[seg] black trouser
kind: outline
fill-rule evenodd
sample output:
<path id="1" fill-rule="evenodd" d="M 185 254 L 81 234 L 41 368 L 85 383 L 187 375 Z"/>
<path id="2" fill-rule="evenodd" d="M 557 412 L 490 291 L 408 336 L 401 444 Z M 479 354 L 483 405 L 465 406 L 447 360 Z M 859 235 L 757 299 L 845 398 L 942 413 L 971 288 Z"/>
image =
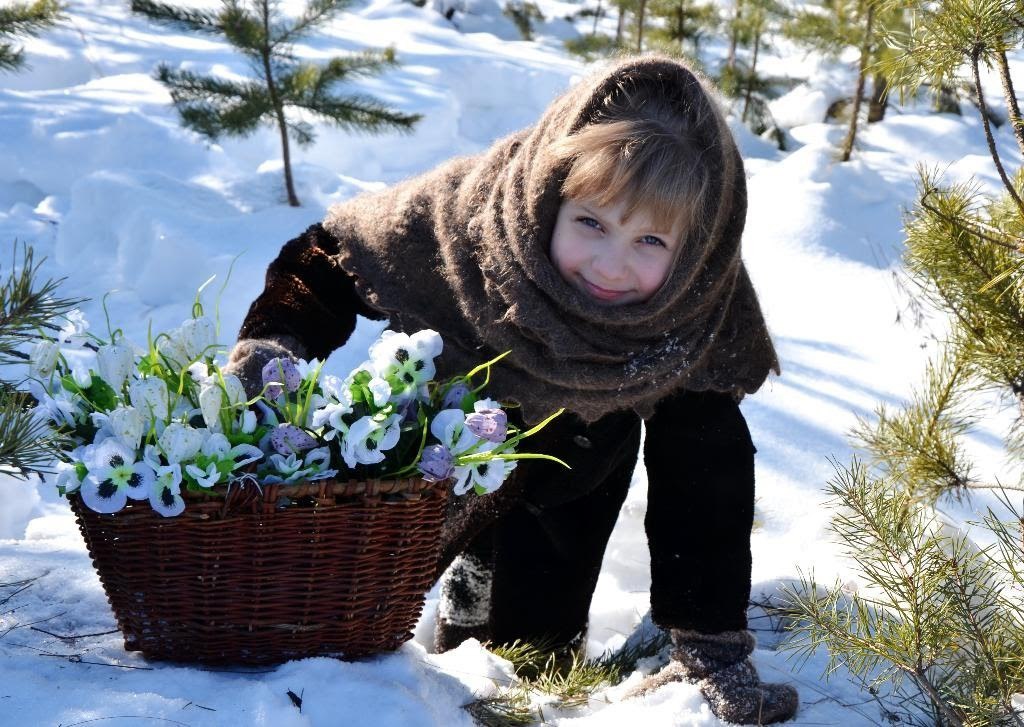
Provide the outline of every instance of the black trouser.
<path id="1" fill-rule="evenodd" d="M 527 461 L 516 472 L 525 486 L 523 501 L 477 537 L 466 551 L 493 563 L 493 583 L 489 635 L 497 644 L 520 639 L 563 646 L 585 631 L 589 607 L 606 546 L 628 488 L 639 448 L 639 418 L 630 413 L 615 413 L 588 427 L 570 416 L 529 442 L 529 450 L 554 454 L 573 464 L 572 472 L 546 462 Z M 751 573 L 750 541 L 754 496 L 753 445 L 738 405 L 727 395 L 711 393 L 683 393 L 662 402 L 648 423 L 644 451 L 649 483 L 646 529 L 651 551 L 652 587 L 652 617 L 658 625 L 712 633 L 745 628 Z"/>

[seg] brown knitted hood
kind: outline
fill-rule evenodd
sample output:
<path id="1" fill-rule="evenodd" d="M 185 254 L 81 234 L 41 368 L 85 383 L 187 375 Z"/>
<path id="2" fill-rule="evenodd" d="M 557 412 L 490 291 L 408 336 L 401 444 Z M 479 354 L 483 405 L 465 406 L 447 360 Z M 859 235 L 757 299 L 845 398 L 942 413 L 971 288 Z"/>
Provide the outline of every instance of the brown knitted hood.
<path id="1" fill-rule="evenodd" d="M 390 315 L 393 326 L 407 331 L 429 327 L 441 333 L 446 343 L 438 374 L 453 375 L 508 349 L 512 353 L 492 372 L 491 395 L 521 402 L 526 420 L 535 420 L 561 405 L 591 421 L 611 411 L 632 408 L 646 418 L 657 401 L 678 388 L 743 393 L 755 391 L 778 364 L 755 294 L 739 255 L 746 210 L 746 189 L 742 163 L 730 132 L 695 73 L 676 61 L 656 56 L 623 60 L 586 79 L 554 101 L 536 125 L 498 141 L 482 155 L 455 159 L 432 171 L 379 193 L 361 196 L 330 208 L 323 226 L 340 241 L 342 267 L 358 278 L 358 289 L 366 302 Z M 598 304 L 564 281 L 547 255 L 568 167 L 551 152 L 552 144 L 596 118 L 605 102 L 624 84 L 667 98 L 692 121 L 694 140 L 704 151 L 710 181 L 698 224 L 692 225 L 666 283 L 646 302 L 610 307 Z"/>

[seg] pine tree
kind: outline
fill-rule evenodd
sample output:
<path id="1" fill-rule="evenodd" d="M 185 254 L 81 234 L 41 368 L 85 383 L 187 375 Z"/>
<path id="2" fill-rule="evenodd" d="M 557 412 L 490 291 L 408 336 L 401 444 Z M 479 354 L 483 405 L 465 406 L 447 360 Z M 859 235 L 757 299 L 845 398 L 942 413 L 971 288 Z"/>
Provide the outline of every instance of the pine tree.
<path id="1" fill-rule="evenodd" d="M 36 0 L 30 3 L 22 2 L 10 3 L 0 8 L 0 71 L 12 71 L 25 67 L 24 51 L 5 41 L 15 37 L 29 35 L 33 36 L 56 23 L 61 17 L 62 5 L 56 0 Z"/>
<path id="2" fill-rule="evenodd" d="M 287 113 L 296 109 L 343 129 L 379 132 L 389 129 L 408 130 L 421 116 L 393 111 L 378 100 L 364 95 L 335 96 L 334 88 L 350 78 L 375 74 L 396 63 L 393 50 L 367 51 L 358 55 L 334 58 L 322 65 L 298 61 L 292 51 L 292 44 L 343 9 L 351 0 L 310 0 L 300 16 L 289 24 L 279 17 L 275 3 L 268 0 L 222 0 L 220 12 L 187 9 L 148 0 L 132 0 L 132 10 L 164 24 L 194 32 L 223 37 L 250 61 L 254 75 L 253 79 L 238 81 L 159 66 L 155 76 L 167 86 L 184 125 L 213 140 L 223 135 L 249 135 L 263 123 L 275 124 L 280 134 L 286 190 L 290 206 L 299 206 L 293 182 L 288 138 L 305 147 L 315 140 L 312 124 Z"/>
<path id="3" fill-rule="evenodd" d="M 978 96 L 983 132 L 1002 187 L 1001 194 L 983 193 L 977 183 L 946 184 L 937 172 L 921 169 L 917 205 L 907 214 L 905 266 L 927 300 L 950 316 L 951 330 L 936 360 L 927 368 L 924 385 L 902 409 L 880 407 L 874 422 L 862 421 L 854 432 L 869 461 L 841 468 L 831 488 L 837 510 L 831 525 L 844 550 L 855 562 L 865 586 L 860 594 L 820 588 L 811 576 L 790 594 L 797 629 L 808 638 L 799 648 L 827 645 L 833 666 L 843 664 L 864 681 L 892 676 L 909 678 L 912 698 L 932 712 L 936 724 L 958 726 L 1024 725 L 1024 712 L 1014 699 L 1024 692 L 1024 566 L 1023 515 L 1011 505 L 1006 491 L 1024 490 L 1024 483 L 1005 476 L 988 481 L 979 476 L 962 445 L 974 422 L 987 413 L 973 393 L 983 389 L 1016 397 L 1021 409 L 1007 441 L 1007 456 L 1018 465 L 1024 460 L 1024 209 L 1024 172 L 1011 178 L 998 151 L 987 115 L 979 70 L 983 64 L 1000 70 L 1008 113 L 1019 131 L 1014 84 L 1005 61 L 1007 51 L 1024 45 L 1020 0 L 952 0 L 941 3 L 919 3 L 895 56 L 878 67 L 905 96 L 928 82 L 935 93 L 958 80 L 964 66 Z M 941 497 L 967 498 L 975 488 L 997 488 L 1011 517 L 1003 520 L 989 510 L 983 524 L 993 544 L 982 548 L 945 524 L 932 505 Z"/>
<path id="4" fill-rule="evenodd" d="M 60 280 L 39 281 L 39 263 L 35 263 L 32 247 L 22 247 L 20 261 L 18 247 L 15 243 L 12 269 L 0 285 L 0 366 L 12 364 L 23 365 L 29 357 L 25 350 L 36 341 L 40 330 L 56 328 L 54 321 L 77 306 L 82 301 L 57 297 Z M 43 468 L 55 458 L 60 448 L 60 441 L 47 424 L 39 420 L 31 410 L 33 402 L 29 394 L 19 391 L 14 381 L 0 380 L 0 471 L 22 477 Z"/>
<path id="5" fill-rule="evenodd" d="M 821 0 L 818 9 L 800 11 L 784 27 L 785 34 L 796 42 L 835 57 L 849 47 L 855 47 L 859 50 L 858 73 L 852 100 L 848 131 L 841 148 L 840 161 L 848 161 L 852 153 L 869 73 L 876 64 L 885 60 L 888 50 L 887 38 L 906 29 L 906 3 L 902 0 Z M 869 121 L 880 121 L 884 116 L 887 101 L 886 94 L 887 82 L 883 73 L 875 72 L 873 80 L 873 88 L 868 116 Z"/>
<path id="6" fill-rule="evenodd" d="M 650 35 L 652 45 L 663 51 L 679 55 L 685 54 L 687 42 L 691 47 L 691 56 L 696 59 L 700 57 L 700 40 L 715 30 L 718 23 L 717 7 L 710 3 L 691 0 L 650 0 L 649 16 L 660 23 L 651 28 Z"/>

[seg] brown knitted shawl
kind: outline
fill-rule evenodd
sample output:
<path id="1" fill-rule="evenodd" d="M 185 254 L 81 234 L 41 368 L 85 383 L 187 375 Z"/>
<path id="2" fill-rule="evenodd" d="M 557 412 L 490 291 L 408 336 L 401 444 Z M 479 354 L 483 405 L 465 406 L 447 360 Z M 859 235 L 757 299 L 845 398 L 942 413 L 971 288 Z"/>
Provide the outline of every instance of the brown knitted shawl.
<path id="1" fill-rule="evenodd" d="M 742 163 L 730 133 L 707 91 L 689 68 L 661 56 L 624 60 L 581 82 L 554 102 L 536 125 L 497 141 L 485 154 L 453 160 L 432 171 L 378 193 L 364 195 L 330 208 L 323 226 L 340 241 L 340 266 L 358 278 L 357 289 L 367 303 L 391 316 L 392 326 L 408 331 L 432 327 L 446 342 L 438 374 L 454 376 L 503 351 L 512 351 L 492 373 L 489 391 L 496 398 L 521 402 L 525 418 L 530 422 L 563 405 L 590 422 L 612 411 L 631 408 L 648 418 L 658 400 L 677 389 L 726 391 L 738 396 L 757 390 L 778 362 L 753 289 L 739 254 L 746 209 L 746 189 Z M 705 149 L 711 177 L 699 225 L 693 225 L 665 285 L 646 302 L 614 307 L 598 305 L 563 280 L 547 255 L 568 168 L 548 148 L 594 119 L 604 103 L 623 82 L 672 99 L 681 114 L 692 115 L 696 143 Z"/>

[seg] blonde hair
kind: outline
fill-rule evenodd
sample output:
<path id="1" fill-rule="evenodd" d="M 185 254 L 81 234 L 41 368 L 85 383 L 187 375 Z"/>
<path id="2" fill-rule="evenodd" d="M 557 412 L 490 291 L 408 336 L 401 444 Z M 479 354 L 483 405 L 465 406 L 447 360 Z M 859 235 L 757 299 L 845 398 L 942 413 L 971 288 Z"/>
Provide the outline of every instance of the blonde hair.
<path id="1" fill-rule="evenodd" d="M 705 91 L 706 104 L 687 104 L 685 110 L 671 101 L 670 95 L 639 89 L 623 84 L 610 95 L 588 124 L 553 145 L 553 153 L 568 165 L 568 172 L 561 189 L 563 198 L 593 200 L 602 207 L 624 199 L 626 219 L 638 211 L 647 212 L 655 226 L 669 230 L 681 221 L 684 234 L 700 225 L 709 176 L 706 139 L 697 139 L 696 129 L 721 128 L 714 117 L 720 114 Z"/>

